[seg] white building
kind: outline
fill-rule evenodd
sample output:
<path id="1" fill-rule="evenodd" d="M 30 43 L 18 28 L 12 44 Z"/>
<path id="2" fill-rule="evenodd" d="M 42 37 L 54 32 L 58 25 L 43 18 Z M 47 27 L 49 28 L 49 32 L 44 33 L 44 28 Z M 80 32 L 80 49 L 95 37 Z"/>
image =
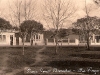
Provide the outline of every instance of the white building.
<path id="1" fill-rule="evenodd" d="M 46 32 L 36 34 L 34 35 L 33 35 L 32 39 L 34 40 L 31 40 L 29 35 L 26 36 L 24 45 L 29 46 L 34 45 L 32 46 L 37 45 L 42 45 L 55 46 L 56 44 L 55 39 L 50 37 L 50 35 L 53 33 L 48 32 L 44 31 Z M 14 31 L 8 30 L 6 31 L 0 31 L 0 46 L 22 46 L 23 44 L 22 38 L 20 36 L 18 31 Z M 72 46 L 77 45 L 75 46 L 82 44 L 86 44 L 86 42 L 83 36 L 80 38 L 79 35 L 75 34 L 71 34 L 65 38 L 61 39 L 59 39 L 59 45 L 67 46 L 72 45 Z M 98 45 L 99 47 L 100 43 L 100 35 L 98 34 L 93 34 L 92 39 L 91 37 L 90 45 Z"/>
<path id="2" fill-rule="evenodd" d="M 77 45 L 79 44 L 79 36 L 74 34 L 72 35 L 70 35 L 65 38 L 61 39 L 59 39 L 58 44 L 63 46 L 74 45 L 72 46 Z M 46 39 L 46 45 L 51 46 L 57 45 L 56 44 L 55 39 Z"/>
<path id="3" fill-rule="evenodd" d="M 44 39 L 43 34 L 39 33 L 35 35 L 34 34 L 31 41 L 31 39 L 29 35 L 26 36 L 24 45 L 30 46 L 33 45 L 44 45 Z M 23 45 L 23 42 L 21 38 L 19 36 L 19 45 Z"/>
<path id="4" fill-rule="evenodd" d="M 8 30 L 6 31 L 0 31 L 0 46 L 7 46 L 12 45 L 16 45 L 16 40 L 15 33 L 18 33 L 15 31 Z"/>
<path id="5" fill-rule="evenodd" d="M 7 30 L 5 31 L 0 31 L 0 46 L 19 46 L 23 45 L 22 38 L 20 36 L 18 31 Z M 39 33 L 33 36 L 33 41 L 30 40 L 30 38 L 28 35 L 25 39 L 25 43 L 24 44 L 28 46 L 31 46 L 31 42 L 34 44 L 32 45 L 44 45 L 44 41 L 43 34 Z"/>

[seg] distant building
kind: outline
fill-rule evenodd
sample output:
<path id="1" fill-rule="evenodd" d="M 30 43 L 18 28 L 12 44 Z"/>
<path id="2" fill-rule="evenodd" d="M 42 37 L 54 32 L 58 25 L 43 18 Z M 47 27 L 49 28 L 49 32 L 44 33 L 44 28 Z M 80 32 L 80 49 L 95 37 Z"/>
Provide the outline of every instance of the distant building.
<path id="1" fill-rule="evenodd" d="M 70 30 L 67 30 L 66 28 L 66 32 L 69 31 L 70 33 L 71 34 L 61 39 L 59 37 L 58 42 L 58 44 L 61 45 L 65 46 L 72 45 L 78 45 L 79 43 L 79 35 L 78 35 L 74 33 Z M 53 36 L 52 38 L 53 32 L 49 31 L 45 31 L 44 34 L 45 44 L 49 46 L 53 46 L 56 45 L 56 41 L 54 40 L 56 40 Z"/>
<path id="2" fill-rule="evenodd" d="M 17 32 L 18 31 L 8 30 L 3 30 L 5 31 L 0 31 L 0 46 L 5 46 L 12 45 L 16 45 L 16 39 L 15 35 Z"/>
<path id="3" fill-rule="evenodd" d="M 53 33 L 52 31 L 43 31 L 43 32 L 35 34 L 32 36 L 32 40 L 29 38 L 31 38 L 30 35 L 27 35 L 25 39 L 25 43 L 24 44 L 27 46 L 31 46 L 32 43 L 33 47 L 35 45 L 42 45 L 55 46 L 56 44 L 55 40 L 56 40 L 53 36 L 52 37 Z M 5 31 L 0 31 L 0 46 L 22 46 L 23 44 L 23 41 L 21 37 L 20 36 L 19 31 L 11 30 L 3 30 Z M 60 39 L 59 37 L 58 41 L 59 45 L 67 46 L 70 45 L 74 46 L 74 45 L 78 46 L 76 45 L 86 44 L 86 40 L 84 36 L 81 36 L 77 34 L 76 33 L 71 31 L 72 30 L 66 30 L 67 32 L 70 31 L 70 34 L 65 37 Z M 90 45 L 100 45 L 100 35 L 96 33 L 97 34 L 93 34 L 90 41 Z"/>
<path id="4" fill-rule="evenodd" d="M 44 38 L 42 33 L 36 33 L 38 34 L 34 34 L 32 37 L 32 41 L 30 35 L 28 33 L 25 39 L 24 45 L 30 46 L 33 45 L 44 45 Z M 17 42 L 16 40 L 16 45 L 23 45 L 23 39 L 21 38 L 19 33 L 16 33 L 16 37 L 15 35 Z"/>

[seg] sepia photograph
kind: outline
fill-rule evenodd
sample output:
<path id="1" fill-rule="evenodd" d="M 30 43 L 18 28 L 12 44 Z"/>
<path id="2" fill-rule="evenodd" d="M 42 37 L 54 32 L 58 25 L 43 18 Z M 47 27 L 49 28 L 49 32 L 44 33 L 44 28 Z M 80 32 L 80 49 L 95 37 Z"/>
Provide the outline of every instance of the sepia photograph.
<path id="1" fill-rule="evenodd" d="M 0 75 L 100 75 L 100 0 L 0 0 Z"/>

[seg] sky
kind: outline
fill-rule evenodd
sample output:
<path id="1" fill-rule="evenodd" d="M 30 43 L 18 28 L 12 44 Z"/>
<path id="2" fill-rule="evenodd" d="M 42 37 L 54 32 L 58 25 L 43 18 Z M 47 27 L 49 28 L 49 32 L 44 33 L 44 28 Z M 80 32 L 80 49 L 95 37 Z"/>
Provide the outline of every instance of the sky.
<path id="1" fill-rule="evenodd" d="M 75 17 L 73 18 L 73 22 L 75 22 L 77 19 L 81 18 L 87 15 L 86 15 L 85 12 L 84 12 L 85 10 L 84 10 L 84 7 L 85 7 L 85 0 L 72 0 L 74 2 L 74 5 L 77 7 L 77 11 L 75 12 Z M 11 22 L 11 20 L 9 19 L 9 15 L 8 14 L 9 13 L 9 4 L 8 1 L 12 4 L 13 3 L 13 0 L 0 0 L 0 13 L 1 15 L 0 16 Z M 87 6 L 89 6 L 89 8 L 92 8 L 91 13 L 89 14 L 90 16 L 97 16 L 100 17 L 100 15 L 99 15 L 100 13 L 99 12 L 100 12 L 100 10 L 98 6 L 94 4 L 93 0 L 86 0 Z M 38 9 L 38 16 L 36 18 L 38 20 L 38 22 L 41 22 L 44 26 L 46 28 L 47 27 L 46 24 L 42 18 L 42 16 L 41 16 L 42 14 L 40 13 L 42 10 L 41 10 L 41 7 L 44 1 L 44 0 L 37 0 L 37 9 Z M 69 22 L 68 24 L 70 24 Z M 89 5 L 91 5 L 89 6 Z M 90 7 L 90 6 L 92 6 Z M 14 0 L 15 1 L 15 0 Z M 66 0 L 65 0 L 66 1 Z M 66 26 L 65 27 L 66 27 Z"/>

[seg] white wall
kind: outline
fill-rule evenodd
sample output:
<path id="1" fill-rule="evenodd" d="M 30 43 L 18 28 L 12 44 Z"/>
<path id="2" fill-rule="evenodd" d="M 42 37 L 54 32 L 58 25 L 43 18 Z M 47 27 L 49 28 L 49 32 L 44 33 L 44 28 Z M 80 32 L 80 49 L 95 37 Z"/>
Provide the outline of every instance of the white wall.
<path id="1" fill-rule="evenodd" d="M 70 45 L 78 45 L 79 43 L 78 39 L 75 39 L 75 43 L 65 42 L 59 43 L 59 45 L 67 46 Z M 54 42 L 47 42 L 47 45 L 51 45 L 52 46 L 57 44 Z"/>
<path id="2" fill-rule="evenodd" d="M 16 45 L 16 42 L 15 33 L 11 32 L 4 32 L 0 33 L 0 35 L 5 35 L 6 36 L 6 40 L 4 41 L 0 41 L 0 46 L 9 46 L 10 44 L 10 35 L 13 35 L 13 45 Z"/>
<path id="3" fill-rule="evenodd" d="M 33 39 L 33 45 L 44 45 L 44 38 L 43 34 L 38 34 L 40 37 L 40 39 Z M 31 39 L 30 42 L 25 42 L 24 45 L 30 46 L 31 44 Z M 19 45 L 23 45 L 22 40 L 23 39 L 19 38 Z"/>
<path id="4" fill-rule="evenodd" d="M 68 38 L 68 42 L 63 42 L 62 40 L 62 44 L 60 41 L 59 45 L 63 44 L 62 45 L 64 46 L 73 45 L 78 45 L 79 43 L 79 36 L 77 35 L 69 35 Z M 55 42 L 48 42 L 48 39 L 46 39 L 46 41 L 47 45 L 54 46 L 52 45 L 56 45 L 55 40 L 53 41 Z M 71 38 L 72 39 L 76 41 L 73 43 L 70 42 Z"/>

